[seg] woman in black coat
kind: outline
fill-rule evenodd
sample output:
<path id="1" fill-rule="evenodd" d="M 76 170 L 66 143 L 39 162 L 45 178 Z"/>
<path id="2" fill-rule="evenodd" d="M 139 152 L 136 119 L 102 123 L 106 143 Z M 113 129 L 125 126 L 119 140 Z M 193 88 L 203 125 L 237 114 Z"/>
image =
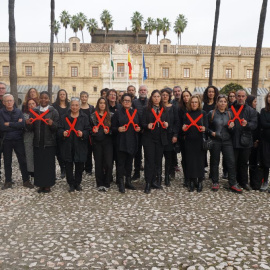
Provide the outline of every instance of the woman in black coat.
<path id="1" fill-rule="evenodd" d="M 162 159 L 164 148 L 164 146 L 168 144 L 167 132 L 169 117 L 161 99 L 161 94 L 159 90 L 154 90 L 151 94 L 148 102 L 148 106 L 144 108 L 142 119 L 142 127 L 144 131 L 142 138 L 142 143 L 144 148 L 145 160 L 144 173 L 146 182 L 145 193 L 150 193 L 151 188 L 161 189 L 162 173 Z"/>
<path id="2" fill-rule="evenodd" d="M 113 157 L 113 145 L 111 127 L 111 117 L 107 101 L 104 97 L 100 97 L 97 102 L 95 112 L 91 114 L 90 121 L 90 129 L 92 146 L 95 163 L 95 174 L 97 189 L 102 192 L 106 192 L 110 186 L 110 181 L 112 177 Z"/>
<path id="3" fill-rule="evenodd" d="M 176 106 L 170 103 L 171 99 L 171 92 L 168 88 L 161 90 L 161 93 L 162 101 L 167 112 L 169 116 L 169 121 L 168 123 L 169 125 L 167 129 L 168 144 L 164 147 L 165 167 L 165 184 L 166 186 L 170 186 L 170 177 L 169 179 L 171 164 L 172 166 L 173 156 L 175 152 L 174 149 L 174 145 L 177 141 L 178 139 L 178 135 L 180 127 L 179 120 L 178 110 Z"/>
<path id="4" fill-rule="evenodd" d="M 61 151 L 62 157 L 65 163 L 67 184 L 69 184 L 69 192 L 80 191 L 82 190 L 81 185 L 83 169 L 84 169 L 84 163 L 87 158 L 87 143 L 89 136 L 89 122 L 88 118 L 85 114 L 80 111 L 80 102 L 79 98 L 71 98 L 70 109 L 67 114 L 62 116 L 59 125 L 58 134 L 59 138 L 61 138 L 63 142 Z M 75 164 L 75 176 L 73 173 L 73 168 Z"/>
<path id="5" fill-rule="evenodd" d="M 121 103 L 123 107 L 115 112 L 112 118 L 112 127 L 113 133 L 117 134 L 117 156 L 118 160 L 117 167 L 117 174 L 119 178 L 119 190 L 121 193 L 125 193 L 125 188 L 133 190 L 137 189 L 131 183 L 132 162 L 138 148 L 138 132 L 141 130 L 139 124 L 139 117 L 136 110 L 131 108 L 132 102 L 132 96 L 126 92 L 121 99 Z M 124 175 L 126 175 L 125 184 L 124 186 Z"/>
<path id="6" fill-rule="evenodd" d="M 204 175 L 205 152 L 202 147 L 203 141 L 203 134 L 207 129 L 208 126 L 206 114 L 202 109 L 200 96 L 195 95 L 190 98 L 187 107 L 188 111 L 185 115 L 183 121 L 183 125 L 182 130 L 184 131 L 185 147 L 186 171 L 186 176 L 189 182 L 189 191 L 192 192 L 194 191 L 194 187 L 197 186 L 197 192 L 201 192 L 203 187 L 202 182 Z M 192 124 L 192 121 L 196 122 L 196 125 Z"/>

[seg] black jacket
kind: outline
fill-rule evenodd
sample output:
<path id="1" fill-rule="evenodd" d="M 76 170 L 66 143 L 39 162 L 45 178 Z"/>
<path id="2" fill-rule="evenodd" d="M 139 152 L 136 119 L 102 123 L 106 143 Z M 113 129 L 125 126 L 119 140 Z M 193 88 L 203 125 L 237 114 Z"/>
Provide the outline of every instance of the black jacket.
<path id="1" fill-rule="evenodd" d="M 139 116 L 140 121 L 141 120 L 143 112 L 144 107 L 146 107 L 148 103 L 148 99 L 146 98 L 143 100 L 139 98 L 138 99 L 134 99 L 132 103 L 132 105 L 133 109 L 137 109 L 137 112 Z"/>
<path id="2" fill-rule="evenodd" d="M 265 110 L 265 108 L 263 108 L 261 109 L 260 120 L 260 126 L 262 130 L 262 139 L 268 142 L 270 142 L 270 112 Z"/>
<path id="3" fill-rule="evenodd" d="M 67 116 L 71 124 L 73 123 L 74 119 L 70 115 L 70 109 L 67 114 L 62 116 L 59 123 L 58 134 L 59 138 L 62 139 L 63 143 L 61 149 L 61 154 L 64 161 L 69 162 L 86 162 L 87 158 L 88 151 L 88 147 L 89 131 L 90 127 L 88 117 L 87 115 L 80 111 L 75 126 L 75 130 L 79 130 L 83 132 L 83 136 L 81 137 L 76 136 L 75 132 L 71 130 L 70 137 L 63 137 L 63 132 L 70 129 L 70 127 L 66 120 Z"/>

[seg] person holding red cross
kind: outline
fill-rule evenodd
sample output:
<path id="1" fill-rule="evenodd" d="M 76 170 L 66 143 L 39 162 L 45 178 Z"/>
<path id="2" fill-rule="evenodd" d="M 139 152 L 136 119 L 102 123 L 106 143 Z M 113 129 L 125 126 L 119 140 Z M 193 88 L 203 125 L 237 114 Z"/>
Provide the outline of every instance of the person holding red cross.
<path id="1" fill-rule="evenodd" d="M 151 191 L 151 188 L 157 189 L 161 189 L 162 175 L 162 161 L 164 146 L 168 144 L 167 132 L 169 117 L 167 112 L 161 99 L 161 94 L 159 90 L 154 90 L 151 94 L 148 102 L 148 106 L 144 108 L 142 116 L 141 125 L 144 130 L 142 140 L 143 148 L 144 146 L 145 162 L 144 171 L 146 184 L 144 192 L 148 195 Z"/>
<path id="2" fill-rule="evenodd" d="M 117 172 L 119 183 L 119 190 L 121 193 L 125 193 L 125 188 L 135 190 L 136 188 L 132 185 L 131 181 L 132 165 L 133 159 L 137 151 L 138 147 L 138 133 L 141 129 L 139 125 L 139 117 L 136 108 L 134 111 L 131 107 L 132 103 L 132 96 L 126 92 L 121 98 L 121 102 L 123 107 L 120 110 L 116 111 L 112 118 L 112 130 L 114 134 L 117 134 L 117 156 L 118 160 L 117 167 Z M 124 174 L 125 176 L 125 186 L 124 183 Z"/>
<path id="3" fill-rule="evenodd" d="M 65 163 L 67 184 L 69 184 L 69 192 L 81 191 L 82 174 L 84 169 L 84 164 L 87 159 L 88 149 L 87 145 L 89 136 L 89 129 L 90 129 L 88 116 L 80 111 L 80 99 L 76 97 L 72 97 L 70 104 L 70 110 L 66 114 L 62 116 L 59 123 L 58 134 L 59 138 L 63 141 L 61 150 L 62 158 Z M 75 175 L 73 172 L 73 168 L 75 164 Z"/>
<path id="4" fill-rule="evenodd" d="M 202 147 L 203 141 L 203 132 L 207 131 L 208 123 L 206 113 L 202 109 L 202 103 L 200 97 L 194 94 L 189 100 L 187 106 L 187 112 L 183 119 L 183 124 L 182 129 L 184 133 L 185 147 L 186 173 L 186 175 L 189 187 L 189 191 L 193 192 L 195 187 L 197 187 L 197 192 L 201 192 L 203 187 L 202 183 L 204 175 L 205 153 Z"/>

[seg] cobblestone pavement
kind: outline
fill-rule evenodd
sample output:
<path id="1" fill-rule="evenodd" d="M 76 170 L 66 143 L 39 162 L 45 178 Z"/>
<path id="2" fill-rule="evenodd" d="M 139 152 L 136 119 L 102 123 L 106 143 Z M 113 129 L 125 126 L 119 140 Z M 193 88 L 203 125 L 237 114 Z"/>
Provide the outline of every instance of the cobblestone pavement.
<path id="1" fill-rule="evenodd" d="M 107 193 L 99 192 L 95 189 L 94 176 L 83 176 L 83 192 L 67 193 L 68 187 L 65 180 L 58 180 L 51 193 L 47 194 L 39 194 L 34 190 L 23 188 L 16 162 L 14 164 L 13 179 L 15 183 L 13 189 L 0 190 L 0 269 L 188 269 L 270 269 L 269 193 L 261 193 L 257 191 L 245 192 L 241 195 L 235 194 L 222 187 L 216 194 L 210 190 L 210 180 L 205 180 L 203 193 L 190 193 L 182 187 L 181 173 L 177 173 L 171 187 L 160 190 L 154 190 L 148 195 L 143 193 L 144 182 L 142 177 L 136 184 L 138 191 L 127 191 L 125 195 L 118 192 L 115 183 Z M 222 180 L 221 185 L 226 184 L 226 180 Z"/>

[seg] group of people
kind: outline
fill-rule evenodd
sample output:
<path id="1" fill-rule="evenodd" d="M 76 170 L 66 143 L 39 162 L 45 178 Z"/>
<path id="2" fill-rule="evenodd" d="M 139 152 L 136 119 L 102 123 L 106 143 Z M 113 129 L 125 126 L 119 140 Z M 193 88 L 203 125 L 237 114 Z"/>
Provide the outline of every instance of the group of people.
<path id="1" fill-rule="evenodd" d="M 206 169 L 210 167 L 209 177 L 212 181 L 212 190 L 216 192 L 219 188 L 219 165 L 221 152 L 223 157 L 223 177 L 228 179 L 229 189 L 237 193 L 241 193 L 252 188 L 267 192 L 270 161 L 270 93 L 265 96 L 265 105 L 260 114 L 256 111 L 256 97 L 248 96 L 245 90 L 231 91 L 228 96 L 220 94 L 215 86 L 208 86 L 203 95 L 193 95 L 187 90 L 182 91 L 180 86 L 151 91 L 149 99 L 147 85 L 141 85 L 138 90 L 138 97 L 136 97 L 136 88 L 131 85 L 119 94 L 115 89 L 103 89 L 95 107 L 88 104 L 88 92 L 82 91 L 79 97 L 72 97 L 69 101 L 67 92 L 63 89 L 58 91 L 56 101 L 51 105 L 49 93 L 45 91 L 40 93 L 34 88 L 29 89 L 21 110 L 17 108 L 12 95 L 5 93 L 6 84 L 0 82 L 0 125 L 1 147 L 4 158 L 5 182 L 2 189 L 12 188 L 12 151 L 17 155 L 24 187 L 33 188 L 32 177 L 39 193 L 49 193 L 56 180 L 55 156 L 61 168 L 61 178 L 65 177 L 69 186 L 69 192 L 80 191 L 83 173 L 92 174 L 92 154 L 94 159 L 96 187 L 100 191 L 108 191 L 113 180 L 112 171 L 115 163 L 116 169 L 116 182 L 121 193 L 125 193 L 126 189 L 136 190 L 132 181 L 138 179 L 142 170 L 144 170 L 145 187 L 144 191 L 147 195 L 153 189 L 161 189 L 163 181 L 162 170 L 162 159 L 165 159 L 164 185 L 168 186 L 178 167 L 177 153 L 181 151 L 184 185 L 191 191 L 202 192 Z M 260 163 L 264 176 L 259 180 L 250 179 L 249 185 L 248 169 L 255 171 Z M 210 165 L 207 164 L 207 149 L 210 149 Z M 142 155 L 144 155 L 144 164 L 142 164 Z"/>

